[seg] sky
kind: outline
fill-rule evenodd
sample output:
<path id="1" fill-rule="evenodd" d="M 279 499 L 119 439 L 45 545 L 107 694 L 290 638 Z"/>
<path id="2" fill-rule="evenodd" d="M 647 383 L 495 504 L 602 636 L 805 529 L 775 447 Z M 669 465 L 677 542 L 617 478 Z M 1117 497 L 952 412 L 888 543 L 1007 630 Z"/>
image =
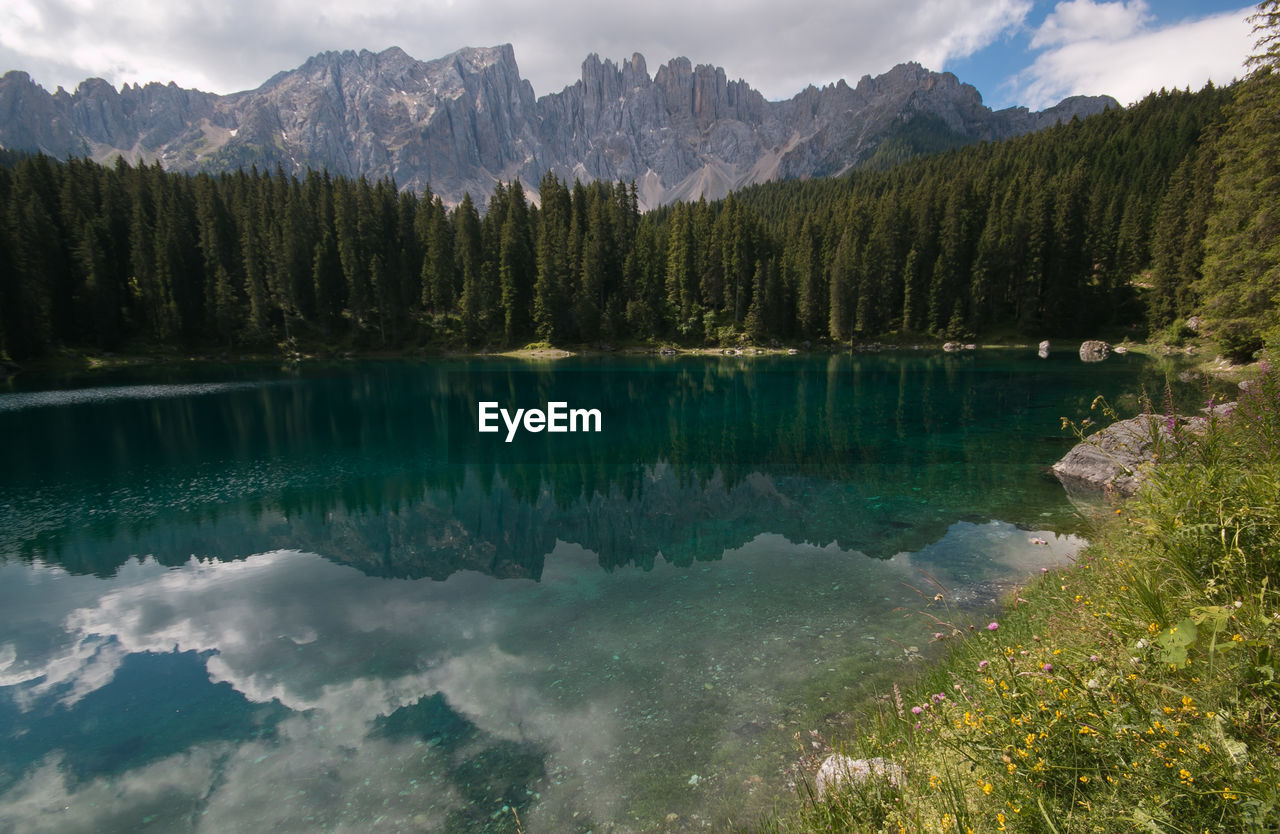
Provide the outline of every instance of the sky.
<path id="1" fill-rule="evenodd" d="M 1040 110 L 1071 94 L 1110 94 L 1126 105 L 1161 87 L 1199 89 L 1209 80 L 1221 86 L 1246 73 L 1242 66 L 1255 41 L 1247 17 L 1255 7 L 1236 2 L 1175 0 L 1066 0 L 790 0 L 655 0 L 617 5 L 591 0 L 380 0 L 355 4 L 345 0 L 225 0 L 215 3 L 175 3 L 170 0 L 6 0 L 0 8 L 0 72 L 21 69 L 46 88 L 73 89 L 88 77 L 101 77 L 116 85 L 157 81 L 219 93 L 249 89 L 325 50 L 400 48 L 424 61 L 467 47 L 512 43 L 520 70 L 541 96 L 577 81 L 582 61 L 590 52 L 619 62 L 640 51 L 651 73 L 673 56 L 723 67 L 730 78 L 742 78 L 770 99 L 788 98 L 806 87 L 876 75 L 903 61 L 915 61 L 975 85 L 992 108 L 1020 105 Z"/>

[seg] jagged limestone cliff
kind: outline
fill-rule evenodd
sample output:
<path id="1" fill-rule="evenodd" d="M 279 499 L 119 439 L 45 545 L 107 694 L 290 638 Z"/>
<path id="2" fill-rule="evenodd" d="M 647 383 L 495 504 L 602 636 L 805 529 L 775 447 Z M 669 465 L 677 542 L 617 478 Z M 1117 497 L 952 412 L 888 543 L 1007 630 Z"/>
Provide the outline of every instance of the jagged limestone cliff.
<path id="1" fill-rule="evenodd" d="M 579 82 L 539 99 L 520 75 L 511 45 L 488 48 L 467 48 L 436 60 L 420 62 L 395 46 L 382 52 L 325 52 L 253 90 L 222 96 L 155 83 L 116 89 L 101 79 L 87 79 L 73 92 L 46 92 L 21 71 L 0 78 L 0 144 L 11 149 L 40 150 L 55 156 L 86 155 L 104 162 L 118 155 L 180 171 L 227 170 L 252 164 L 300 172 L 310 167 L 350 176 L 393 177 L 399 185 L 421 191 L 427 187 L 454 203 L 467 191 L 483 199 L 497 180 L 521 179 L 531 191 L 547 170 L 566 178 L 636 181 L 644 208 L 679 199 L 718 198 L 735 188 L 772 179 L 832 175 L 869 160 L 881 146 L 922 129 L 943 145 L 1006 138 L 1118 105 L 1109 97 L 1075 97 L 1039 114 L 1018 107 L 995 112 L 984 106 L 977 90 L 948 73 L 934 73 L 916 64 L 901 64 L 882 76 L 809 88 L 785 101 L 769 102 L 743 80 L 729 81 L 723 69 L 675 58 L 650 75 L 640 54 L 619 65 L 591 54 L 584 62 Z"/>

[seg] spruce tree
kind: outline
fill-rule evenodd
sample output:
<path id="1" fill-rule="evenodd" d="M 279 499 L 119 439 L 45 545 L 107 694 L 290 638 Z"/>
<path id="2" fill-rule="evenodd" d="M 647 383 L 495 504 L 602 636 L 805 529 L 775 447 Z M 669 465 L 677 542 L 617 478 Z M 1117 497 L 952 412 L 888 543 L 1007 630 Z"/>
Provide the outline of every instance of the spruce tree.
<path id="1" fill-rule="evenodd" d="M 1280 337 L 1278 309 L 1280 305 L 1280 179 L 1280 0 L 1265 0 L 1252 18 L 1258 36 L 1256 53 L 1248 60 L 1253 70 L 1247 79 L 1237 85 L 1228 113 L 1228 122 L 1218 146 L 1219 173 L 1215 187 L 1215 209 L 1208 221 L 1201 292 L 1208 322 L 1224 349 L 1232 358 L 1247 359 L 1262 345 L 1264 332 L 1270 329 L 1273 342 Z"/>

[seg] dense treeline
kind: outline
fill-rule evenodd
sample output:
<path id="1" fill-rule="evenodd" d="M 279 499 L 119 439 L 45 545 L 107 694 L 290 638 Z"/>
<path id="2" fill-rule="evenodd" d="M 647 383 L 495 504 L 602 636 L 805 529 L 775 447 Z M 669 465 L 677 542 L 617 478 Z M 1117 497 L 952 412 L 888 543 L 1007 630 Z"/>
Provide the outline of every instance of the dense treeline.
<path id="1" fill-rule="evenodd" d="M 1145 315 L 1138 296 L 1148 282 L 1143 273 L 1156 254 L 1182 262 L 1182 251 L 1199 242 L 1204 231 L 1161 236 L 1160 210 L 1175 185 L 1201 199 L 1212 194 L 1212 169 L 1196 164 L 1202 139 L 1220 118 L 1231 91 L 1208 87 L 1198 93 L 1161 91 L 1128 110 L 1113 111 L 1021 138 L 937 155 L 879 173 L 797 184 L 771 184 L 743 192 L 738 198 L 758 211 L 778 237 L 789 242 L 783 268 L 815 289 L 797 294 L 800 318 L 842 340 L 852 333 L 898 330 L 958 337 L 1012 325 L 1023 333 L 1081 333 L 1102 325 L 1133 323 Z M 1162 297 L 1178 288 L 1161 286 L 1152 293 L 1161 309 L 1153 323 L 1165 325 L 1178 305 Z M 811 277 L 804 263 L 812 257 L 819 267 Z"/>
<path id="2" fill-rule="evenodd" d="M 871 338 L 893 332 L 954 338 L 1013 328 L 1029 335 L 1090 332 L 1102 325 L 1143 321 L 1161 327 L 1190 311 L 1204 294 L 1201 269 L 1218 165 L 1208 142 L 1233 96 L 1230 88 L 1161 93 L 1137 105 L 1010 141 L 960 149 L 886 169 L 837 179 L 768 184 L 713 203 L 679 204 L 641 215 L 634 184 L 572 184 L 544 177 L 536 205 L 518 182 L 498 187 L 483 214 L 469 197 L 450 209 L 436 195 L 400 192 L 394 184 L 311 173 L 301 180 L 278 171 L 186 176 L 118 161 L 114 166 L 36 156 L 9 159 L 0 170 L 0 352 L 14 358 L 33 356 L 57 344 L 112 349 L 144 343 L 204 348 L 271 345 L 287 339 L 338 346 L 401 347 L 430 343 L 518 345 L 534 340 L 565 344 L 635 339 L 680 341 L 689 344 Z"/>

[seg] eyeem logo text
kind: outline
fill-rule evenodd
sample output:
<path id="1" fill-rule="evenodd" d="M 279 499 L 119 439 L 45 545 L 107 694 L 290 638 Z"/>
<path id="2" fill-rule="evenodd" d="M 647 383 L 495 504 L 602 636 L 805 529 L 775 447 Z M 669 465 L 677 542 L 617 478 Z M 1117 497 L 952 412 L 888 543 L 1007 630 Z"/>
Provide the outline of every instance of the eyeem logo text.
<path id="1" fill-rule="evenodd" d="M 511 443 L 520 428 L 532 433 L 546 431 L 550 433 L 583 432 L 602 432 L 602 416 L 599 409 L 568 408 L 567 402 L 549 402 L 545 411 L 541 409 L 517 409 L 513 414 L 494 401 L 478 401 L 478 430 L 482 433 L 498 433 L 501 429 L 498 423 L 500 417 L 507 430 L 505 442 Z"/>

